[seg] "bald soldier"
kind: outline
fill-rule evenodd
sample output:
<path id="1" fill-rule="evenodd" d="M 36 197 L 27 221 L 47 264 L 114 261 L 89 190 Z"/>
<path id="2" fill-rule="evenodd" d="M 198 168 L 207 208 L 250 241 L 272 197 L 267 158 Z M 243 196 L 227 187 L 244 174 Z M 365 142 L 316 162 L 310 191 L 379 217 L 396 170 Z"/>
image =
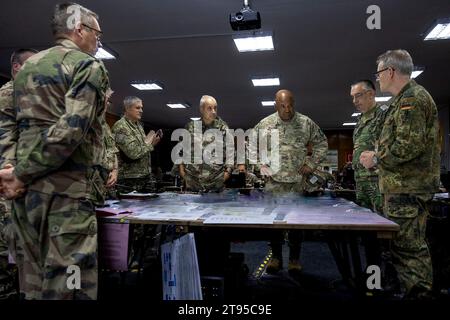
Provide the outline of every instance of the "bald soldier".
<path id="1" fill-rule="evenodd" d="M 191 191 L 221 191 L 224 187 L 224 183 L 230 176 L 234 166 L 225 164 L 224 158 L 222 163 L 206 163 L 204 158 L 201 164 L 194 164 L 193 157 L 195 152 L 192 152 L 192 163 L 184 163 L 179 165 L 179 169 L 180 175 L 186 183 L 186 188 Z M 199 107 L 201 116 L 201 120 L 193 120 L 186 125 L 186 129 L 190 132 L 193 138 L 192 144 L 197 139 L 196 143 L 203 146 L 202 153 L 205 146 L 211 143 L 213 138 L 204 136 L 205 131 L 209 129 L 219 129 L 224 135 L 229 126 L 217 115 L 217 102 L 215 98 L 208 95 L 201 96 Z M 202 136 L 198 136 L 194 134 L 196 124 L 201 131 Z M 223 155 L 225 158 L 225 150 Z"/>
<path id="2" fill-rule="evenodd" d="M 12 79 L 0 88 L 0 169 L 15 165 L 16 142 L 13 137 L 16 135 L 17 129 L 15 118 L 16 113 L 13 102 L 13 80 L 25 61 L 39 51 L 25 48 L 14 51 L 11 56 L 11 73 Z M 13 233 L 12 226 L 10 222 L 10 214 L 11 202 L 7 200 L 0 200 L 0 299 L 14 292 L 14 274 L 13 269 L 8 266 L 8 258 L 9 254 L 15 257 L 15 243 L 13 237 Z"/>
<path id="3" fill-rule="evenodd" d="M 25 277 L 20 280 L 20 290 L 26 299 L 97 299 L 97 225 L 94 206 L 102 203 L 101 187 L 107 179 L 107 172 L 102 169 L 104 155 L 103 128 L 106 91 L 109 86 L 108 74 L 102 62 L 94 57 L 99 45 L 101 32 L 96 13 L 76 4 L 69 3 L 56 5 L 52 22 L 52 29 L 56 45 L 29 58 L 15 78 L 14 85 L 17 124 L 20 129 L 16 138 L 17 143 L 15 168 L 0 170 L 2 194 L 13 200 L 12 219 L 24 255 L 17 260 L 19 273 Z"/>
<path id="4" fill-rule="evenodd" d="M 262 120 L 255 126 L 255 130 L 278 130 L 279 140 L 280 168 L 276 171 L 271 168 L 271 164 L 263 164 L 259 167 L 261 175 L 267 177 L 266 181 L 265 190 L 273 194 L 298 193 L 309 191 L 311 174 L 320 166 L 321 162 L 325 160 L 328 146 L 326 137 L 320 128 L 307 116 L 295 111 L 295 102 L 293 94 L 288 90 L 281 90 L 276 93 L 275 102 L 276 112 Z M 301 233 L 297 231 L 289 231 L 288 236 L 290 249 L 288 271 L 292 274 L 297 274 L 301 269 L 300 261 Z M 282 269 L 282 234 L 277 234 L 271 243 L 273 258 L 268 265 L 267 272 L 274 273 Z M 310 147 L 311 155 L 307 154 Z"/>

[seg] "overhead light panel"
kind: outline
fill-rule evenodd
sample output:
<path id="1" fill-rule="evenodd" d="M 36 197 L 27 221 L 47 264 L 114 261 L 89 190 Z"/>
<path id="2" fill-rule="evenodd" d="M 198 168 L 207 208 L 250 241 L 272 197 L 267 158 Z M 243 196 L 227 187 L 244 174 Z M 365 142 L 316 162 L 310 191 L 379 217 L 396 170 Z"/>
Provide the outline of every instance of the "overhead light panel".
<path id="1" fill-rule="evenodd" d="M 167 105 L 169 108 L 176 109 L 188 108 L 189 106 L 187 104 L 179 103 L 168 103 Z"/>
<path id="2" fill-rule="evenodd" d="M 200 117 L 191 117 L 190 119 L 194 121 L 197 121 L 201 119 Z"/>
<path id="3" fill-rule="evenodd" d="M 163 90 L 162 85 L 159 84 L 154 82 L 144 82 L 140 83 L 138 82 L 135 82 L 131 83 L 131 87 L 132 86 L 139 90 Z"/>
<path id="4" fill-rule="evenodd" d="M 347 122 L 343 123 L 343 126 L 354 126 L 358 123 L 354 122 Z"/>
<path id="5" fill-rule="evenodd" d="M 274 50 L 273 39 L 271 34 L 265 33 L 253 33 L 255 34 L 242 35 L 234 36 L 233 39 L 237 48 L 239 52 L 248 52 L 261 51 Z"/>
<path id="6" fill-rule="evenodd" d="M 263 78 L 261 79 L 252 79 L 253 85 L 256 86 L 279 86 L 280 84 L 279 78 Z"/>
<path id="7" fill-rule="evenodd" d="M 350 116 L 355 117 L 356 117 L 362 114 L 360 113 L 354 113 Z"/>
<path id="8" fill-rule="evenodd" d="M 375 101 L 378 102 L 384 102 L 388 101 L 393 97 L 389 96 L 384 96 L 386 97 L 375 97 Z"/>
<path id="9" fill-rule="evenodd" d="M 425 41 L 432 40 L 439 40 L 450 39 L 450 19 L 440 19 L 442 20 L 438 20 L 435 24 L 434 27 L 432 27 L 430 32 L 426 35 L 424 39 Z"/>
<path id="10" fill-rule="evenodd" d="M 273 106 L 275 105 L 275 101 L 263 101 L 261 102 L 262 106 Z"/>
<path id="11" fill-rule="evenodd" d="M 95 56 L 95 58 L 102 60 L 106 60 L 115 59 L 117 58 L 109 52 L 103 48 L 99 48 L 96 53 Z"/>

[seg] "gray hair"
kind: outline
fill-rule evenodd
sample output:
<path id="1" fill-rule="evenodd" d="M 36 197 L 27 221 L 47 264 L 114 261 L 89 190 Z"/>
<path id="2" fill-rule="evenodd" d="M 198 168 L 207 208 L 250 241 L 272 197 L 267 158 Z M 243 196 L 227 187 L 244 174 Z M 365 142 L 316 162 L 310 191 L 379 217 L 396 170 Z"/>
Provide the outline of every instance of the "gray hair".
<path id="1" fill-rule="evenodd" d="M 141 102 L 143 100 L 135 96 L 127 96 L 124 100 L 123 102 L 125 110 L 132 106 L 137 102 Z"/>
<path id="2" fill-rule="evenodd" d="M 379 56 L 376 61 L 377 65 L 381 63 L 383 64 L 383 67 L 389 67 L 393 68 L 399 72 L 404 75 L 411 76 L 413 69 L 414 65 L 410 54 L 406 50 L 400 49 L 395 50 L 389 50 Z"/>
<path id="3" fill-rule="evenodd" d="M 200 100 L 200 101 L 199 105 L 201 109 L 205 103 L 209 100 L 213 100 L 216 104 L 217 106 L 217 102 L 215 98 L 211 96 L 207 95 L 203 95 Z"/>
<path id="4" fill-rule="evenodd" d="M 78 4 L 74 3 L 65 3 L 61 4 L 56 4 L 52 20 L 51 25 L 52 32 L 55 37 L 60 35 L 72 33 L 78 22 L 89 24 L 92 20 L 92 18 L 99 19 L 98 15 L 92 11 Z"/>

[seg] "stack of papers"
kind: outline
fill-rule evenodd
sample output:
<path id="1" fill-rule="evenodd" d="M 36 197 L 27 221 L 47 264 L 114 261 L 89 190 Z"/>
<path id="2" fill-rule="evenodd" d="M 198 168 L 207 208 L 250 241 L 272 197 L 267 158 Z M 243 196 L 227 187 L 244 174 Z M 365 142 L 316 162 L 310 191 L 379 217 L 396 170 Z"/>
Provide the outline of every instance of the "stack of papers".
<path id="1" fill-rule="evenodd" d="M 193 232 L 171 242 L 166 243 L 161 246 L 162 272 L 163 284 L 163 300 L 202 300 L 202 295 L 200 277 L 195 241 Z"/>

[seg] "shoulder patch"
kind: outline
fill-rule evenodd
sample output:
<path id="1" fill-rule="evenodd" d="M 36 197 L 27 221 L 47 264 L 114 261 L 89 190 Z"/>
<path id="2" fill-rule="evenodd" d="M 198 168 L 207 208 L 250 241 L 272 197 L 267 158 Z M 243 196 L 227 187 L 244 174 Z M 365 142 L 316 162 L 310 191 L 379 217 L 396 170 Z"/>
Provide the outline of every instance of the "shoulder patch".
<path id="1" fill-rule="evenodd" d="M 414 108 L 414 106 L 408 105 L 403 105 L 405 106 L 401 106 L 400 109 L 403 110 L 409 110 Z"/>

